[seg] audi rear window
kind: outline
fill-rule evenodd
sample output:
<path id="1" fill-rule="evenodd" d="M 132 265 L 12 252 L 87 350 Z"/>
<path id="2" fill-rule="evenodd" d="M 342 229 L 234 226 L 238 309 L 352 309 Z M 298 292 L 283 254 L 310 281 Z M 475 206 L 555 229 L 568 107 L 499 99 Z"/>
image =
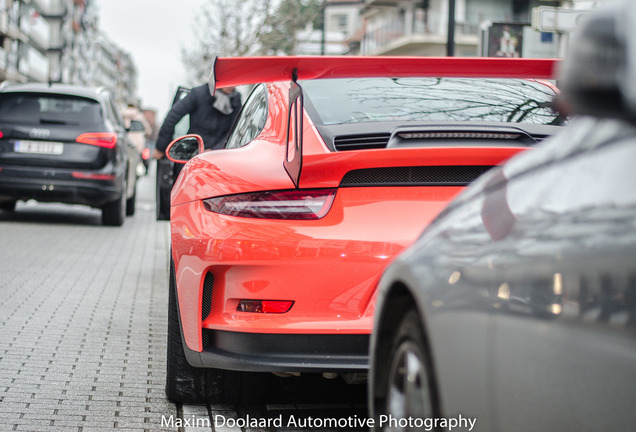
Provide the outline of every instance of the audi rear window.
<path id="1" fill-rule="evenodd" d="M 526 123 L 549 125 L 560 125 L 565 121 L 552 110 L 552 100 L 555 95 L 555 89 L 549 83 L 535 80 L 515 79 L 435 78 L 358 78 L 354 79 L 321 79 L 301 81 L 305 96 L 309 101 L 306 105 L 313 120 L 318 124 L 330 125 L 339 124 L 390 121 L 424 121 L 428 122 L 467 121 Z"/>
<path id="2" fill-rule="evenodd" d="M 76 96 L 28 93 L 9 93 L 0 95 L 0 121 L 24 124 L 54 124 L 91 127 L 103 124 L 102 111 L 99 103 L 95 100 Z"/>

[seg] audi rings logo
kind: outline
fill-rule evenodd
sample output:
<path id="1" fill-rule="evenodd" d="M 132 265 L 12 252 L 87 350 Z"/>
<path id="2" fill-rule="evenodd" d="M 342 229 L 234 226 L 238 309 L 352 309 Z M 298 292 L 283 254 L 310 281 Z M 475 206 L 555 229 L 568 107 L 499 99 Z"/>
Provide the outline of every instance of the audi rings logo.
<path id="1" fill-rule="evenodd" d="M 36 128 L 30 130 L 29 135 L 30 138 L 44 139 L 48 138 L 50 134 L 50 130 L 46 129 Z"/>

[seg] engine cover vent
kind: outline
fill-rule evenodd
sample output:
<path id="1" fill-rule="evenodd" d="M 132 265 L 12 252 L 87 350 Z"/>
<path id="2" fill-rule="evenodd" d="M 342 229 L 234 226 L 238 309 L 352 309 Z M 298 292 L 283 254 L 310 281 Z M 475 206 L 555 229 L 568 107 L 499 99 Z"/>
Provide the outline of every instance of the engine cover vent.
<path id="1" fill-rule="evenodd" d="M 391 167 L 359 169 L 350 171 L 343 177 L 339 187 L 382 186 L 466 186 L 493 167 L 491 166 L 416 166 L 412 167 Z"/>
<path id="2" fill-rule="evenodd" d="M 381 133 L 377 134 L 344 135 L 334 137 L 334 146 L 337 151 L 339 151 L 373 149 L 381 149 L 386 147 L 390 137 L 390 133 Z"/>

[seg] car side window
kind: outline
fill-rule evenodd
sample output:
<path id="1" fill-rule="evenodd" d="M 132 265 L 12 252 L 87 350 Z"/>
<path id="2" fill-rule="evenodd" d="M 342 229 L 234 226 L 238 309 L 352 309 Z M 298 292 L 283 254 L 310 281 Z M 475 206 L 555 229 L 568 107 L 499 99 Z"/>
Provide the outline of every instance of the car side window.
<path id="1" fill-rule="evenodd" d="M 245 104 L 228 139 L 225 148 L 227 149 L 243 147 L 257 137 L 264 127 L 268 116 L 267 93 L 267 89 L 265 85 L 261 84 L 254 89 Z"/>
<path id="2" fill-rule="evenodd" d="M 113 99 L 111 98 L 110 100 L 114 115 L 115 115 L 116 121 L 118 125 L 121 129 L 125 129 L 125 127 L 122 113 L 121 111 Z"/>
<path id="3" fill-rule="evenodd" d="M 116 117 L 115 117 L 111 107 L 110 100 L 107 98 L 102 98 L 100 105 L 104 119 L 106 120 L 115 127 L 116 127 Z"/>
<path id="4" fill-rule="evenodd" d="M 174 131 L 172 138 L 173 140 L 183 136 L 187 135 L 190 127 L 190 114 L 186 114 L 181 120 L 179 120 L 175 126 Z"/>
<path id="5" fill-rule="evenodd" d="M 125 129 L 124 126 L 123 119 L 120 112 L 114 103 L 112 98 L 109 96 L 105 98 L 107 107 L 108 115 L 113 123 L 114 126 L 118 129 Z"/>
<path id="6" fill-rule="evenodd" d="M 175 126 L 172 138 L 173 140 L 183 136 L 187 135 L 190 127 L 190 114 L 186 114 L 181 120 L 179 120 Z M 178 102 L 186 97 L 191 91 L 191 89 L 183 87 L 178 87 L 177 91 L 173 100 L 172 105 L 173 106 Z"/>

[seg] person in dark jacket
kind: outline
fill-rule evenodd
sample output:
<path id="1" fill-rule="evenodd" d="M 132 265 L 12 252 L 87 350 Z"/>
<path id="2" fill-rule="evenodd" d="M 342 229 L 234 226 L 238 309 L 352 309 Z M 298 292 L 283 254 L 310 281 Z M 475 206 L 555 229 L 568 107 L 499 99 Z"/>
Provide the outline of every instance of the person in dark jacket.
<path id="1" fill-rule="evenodd" d="M 196 134 L 202 137 L 206 149 L 215 150 L 223 147 L 232 126 L 242 106 L 241 97 L 234 87 L 219 88 L 212 97 L 208 84 L 192 88 L 188 95 L 173 105 L 160 128 L 153 153 L 153 158 L 158 159 L 156 182 L 157 193 L 156 214 L 157 220 L 168 220 L 170 213 L 170 191 L 183 165 L 170 163 L 164 156 L 166 149 L 174 137 L 175 126 L 185 115 L 190 114 L 190 121 L 188 134 Z"/>
<path id="2" fill-rule="evenodd" d="M 241 108 L 241 97 L 234 87 L 230 87 L 217 89 L 214 96 L 211 95 L 208 84 L 192 88 L 190 93 L 174 105 L 167 115 L 160 129 L 153 156 L 158 159 L 164 156 L 167 146 L 173 139 L 174 130 L 177 123 L 186 115 L 190 114 L 190 123 L 188 134 L 196 134 L 202 136 L 205 149 L 215 150 L 223 147 L 229 131 Z"/>

